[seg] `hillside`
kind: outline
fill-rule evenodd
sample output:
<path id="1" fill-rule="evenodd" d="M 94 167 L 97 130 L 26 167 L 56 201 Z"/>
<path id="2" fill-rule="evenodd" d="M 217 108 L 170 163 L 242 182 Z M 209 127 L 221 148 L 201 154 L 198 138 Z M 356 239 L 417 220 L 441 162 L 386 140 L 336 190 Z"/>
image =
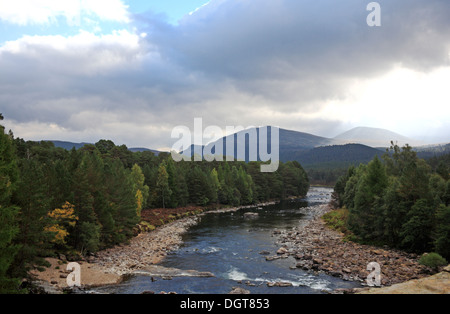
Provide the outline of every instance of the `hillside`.
<path id="1" fill-rule="evenodd" d="M 346 143 L 355 143 L 362 144 L 373 147 L 389 147 L 392 140 L 400 146 L 404 146 L 405 144 L 409 144 L 411 146 L 417 146 L 422 145 L 425 143 L 404 136 L 386 129 L 365 127 L 356 127 L 339 135 L 334 138 L 336 140 L 342 141 Z"/>
<path id="2" fill-rule="evenodd" d="M 93 143 L 89 143 L 83 142 L 79 143 L 66 141 L 52 140 L 46 140 L 43 142 L 51 142 L 56 146 L 54 147 L 59 147 L 67 150 L 71 150 L 72 148 L 79 149 L 86 145 L 90 144 L 93 145 Z M 127 148 L 132 152 L 139 152 L 150 151 L 157 155 L 161 152 L 151 149 L 138 147 L 140 148 Z"/>
<path id="3" fill-rule="evenodd" d="M 307 133 L 283 129 L 279 129 L 279 146 L 280 160 L 283 161 L 294 160 L 292 157 L 300 151 L 304 152 L 308 151 L 316 147 L 335 144 L 335 140 Z M 235 159 L 237 159 L 238 149 L 237 143 L 240 136 L 245 136 L 246 161 L 249 161 L 248 151 L 250 146 L 249 141 L 256 134 L 256 149 L 259 150 L 259 140 L 260 128 L 251 128 L 222 138 L 214 142 L 207 144 L 212 147 L 212 146 L 219 147 L 222 142 L 223 155 L 228 156 L 233 155 Z M 234 147 L 233 152 L 227 152 L 227 142 L 234 141 Z M 271 134 L 271 127 L 268 128 L 268 150 L 271 151 L 271 144 L 270 140 Z M 194 148 L 200 149 L 198 145 L 191 145 L 191 155 L 194 155 Z M 214 154 L 216 149 L 211 149 Z"/>
<path id="4" fill-rule="evenodd" d="M 84 143 L 86 142 L 78 143 L 65 141 L 51 140 L 45 140 L 45 142 L 51 142 L 56 146 L 54 147 L 59 147 L 67 150 L 71 150 L 72 148 L 79 149 L 88 144 L 93 144 L 91 143 Z"/>
<path id="5" fill-rule="evenodd" d="M 293 158 L 306 167 L 311 166 L 326 165 L 338 167 L 347 167 L 351 165 L 357 165 L 360 163 L 366 163 L 373 159 L 376 155 L 380 157 L 385 153 L 385 151 L 377 149 L 360 144 L 348 144 L 344 145 L 337 145 L 318 147 L 305 152 L 299 152 Z"/>

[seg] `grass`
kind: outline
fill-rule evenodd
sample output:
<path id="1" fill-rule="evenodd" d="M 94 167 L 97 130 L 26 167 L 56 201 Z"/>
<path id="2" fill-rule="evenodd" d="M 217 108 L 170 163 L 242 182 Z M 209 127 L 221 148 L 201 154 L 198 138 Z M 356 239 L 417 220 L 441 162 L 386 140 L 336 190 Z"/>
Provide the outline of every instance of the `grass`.
<path id="1" fill-rule="evenodd" d="M 322 216 L 322 220 L 325 222 L 328 227 L 332 229 L 340 232 L 347 236 L 351 235 L 351 233 L 347 228 L 346 226 L 348 217 L 348 209 L 344 208 L 334 210 Z"/>

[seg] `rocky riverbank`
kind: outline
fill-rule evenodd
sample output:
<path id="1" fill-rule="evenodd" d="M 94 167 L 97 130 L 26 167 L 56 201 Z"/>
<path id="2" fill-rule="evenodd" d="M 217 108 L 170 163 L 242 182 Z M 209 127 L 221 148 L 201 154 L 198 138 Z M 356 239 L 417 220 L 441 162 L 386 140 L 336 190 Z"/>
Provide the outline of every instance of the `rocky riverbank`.
<path id="1" fill-rule="evenodd" d="M 130 274 L 136 271 L 144 270 L 149 266 L 160 263 L 168 253 L 177 249 L 182 242 L 182 234 L 186 232 L 190 226 L 195 225 L 199 218 L 194 216 L 174 221 L 166 225 L 162 226 L 151 232 L 141 234 L 131 239 L 130 243 L 125 245 L 121 245 L 108 249 L 99 252 L 92 258 L 89 261 L 104 269 L 107 272 L 122 275 Z"/>
<path id="2" fill-rule="evenodd" d="M 232 212 L 252 207 L 252 206 L 223 208 L 204 211 L 199 211 L 194 215 L 181 218 L 160 226 L 149 232 L 143 232 L 131 239 L 129 243 L 103 250 L 78 262 L 81 267 L 81 283 L 83 288 L 96 287 L 120 283 L 126 277 L 133 274 L 146 274 L 150 276 L 162 276 L 166 277 L 179 276 L 213 276 L 213 274 L 193 271 L 181 272 L 176 269 L 165 269 L 157 265 L 171 252 L 177 249 L 182 243 L 182 235 L 192 226 L 198 223 L 203 215 L 215 213 Z M 53 258 L 46 259 L 52 265 L 43 271 L 33 270 L 32 274 L 40 292 L 47 293 L 60 293 L 67 288 L 66 277 L 71 272 L 66 270 L 67 259 L 63 257 L 59 259 Z M 275 202 L 260 204 L 261 207 Z"/>
<path id="3" fill-rule="evenodd" d="M 388 286 L 414 279 L 418 279 L 431 275 L 431 270 L 419 264 L 417 255 L 389 249 L 343 241 L 344 235 L 327 227 L 321 217 L 326 213 L 331 210 L 328 205 L 309 207 L 309 214 L 312 218 L 302 225 L 294 229 L 288 230 L 275 231 L 273 235 L 278 237 L 278 242 L 281 246 L 276 256 L 269 256 L 268 260 L 280 257 L 293 256 L 297 261 L 295 267 L 311 271 L 321 272 L 348 280 L 357 281 L 365 284 L 368 274 L 367 265 L 372 262 L 378 263 L 381 267 L 381 286 Z"/>
<path id="4" fill-rule="evenodd" d="M 120 245 L 99 252 L 80 261 L 76 261 L 81 266 L 81 282 L 82 288 L 90 288 L 120 283 L 123 279 L 134 272 L 145 272 L 147 269 L 154 270 L 153 265 L 158 264 L 171 251 L 175 250 L 182 242 L 182 234 L 186 232 L 189 227 L 197 223 L 199 217 L 195 216 L 190 216 L 162 226 L 151 232 L 142 233 L 131 239 L 128 244 Z M 39 290 L 44 293 L 60 293 L 68 288 L 66 280 L 67 276 L 70 272 L 66 270 L 67 259 L 60 259 L 50 258 L 46 260 L 52 265 L 43 271 L 34 270 L 32 273 Z"/>

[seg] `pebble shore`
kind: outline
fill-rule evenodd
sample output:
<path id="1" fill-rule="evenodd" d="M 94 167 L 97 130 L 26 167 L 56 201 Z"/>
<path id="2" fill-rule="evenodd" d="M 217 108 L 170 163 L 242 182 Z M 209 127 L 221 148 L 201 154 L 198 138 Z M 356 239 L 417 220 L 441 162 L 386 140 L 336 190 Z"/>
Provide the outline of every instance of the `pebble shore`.
<path id="1" fill-rule="evenodd" d="M 310 271 L 322 272 L 346 280 L 357 281 L 365 284 L 367 278 L 371 271 L 367 270 L 368 263 L 377 262 L 381 268 L 381 286 L 388 286 L 414 279 L 419 279 L 430 275 L 430 269 L 418 263 L 418 256 L 395 250 L 364 245 L 349 241 L 343 241 L 344 235 L 327 227 L 321 217 L 332 209 L 327 205 L 321 205 L 308 208 L 311 219 L 304 224 L 294 229 L 274 231 L 274 236 L 278 237 L 279 249 L 276 256 L 267 256 L 268 261 L 280 257 L 293 256 L 297 262 L 295 267 Z"/>

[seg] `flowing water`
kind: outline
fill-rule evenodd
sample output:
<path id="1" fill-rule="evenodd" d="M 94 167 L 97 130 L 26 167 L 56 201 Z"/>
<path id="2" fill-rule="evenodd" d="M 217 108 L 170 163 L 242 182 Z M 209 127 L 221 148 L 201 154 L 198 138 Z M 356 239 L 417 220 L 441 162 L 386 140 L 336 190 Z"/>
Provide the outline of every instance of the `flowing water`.
<path id="1" fill-rule="evenodd" d="M 119 285 L 98 288 L 96 292 L 107 293 L 140 293 L 144 291 L 153 291 L 157 293 L 161 291 L 173 291 L 179 294 L 225 294 L 230 292 L 233 287 L 240 287 L 248 290 L 252 293 L 268 294 L 323 293 L 339 288 L 352 288 L 360 285 L 323 274 L 318 274 L 294 268 L 296 260 L 291 257 L 266 262 L 266 254 L 274 256 L 281 245 L 276 243 L 277 239 L 273 234 L 273 230 L 284 230 L 294 228 L 311 218 L 305 208 L 329 202 L 332 189 L 312 187 L 306 199 L 293 200 L 280 204 L 244 209 L 236 212 L 208 214 L 202 217 L 200 222 L 195 226 L 191 227 L 183 237 L 184 244 L 177 250 L 167 256 L 160 266 L 170 267 L 185 270 L 194 270 L 214 273 L 214 277 L 199 278 L 195 277 L 174 277 L 167 279 L 138 275 L 133 276 Z M 292 283 L 292 287 L 268 287 L 266 282 L 285 282 Z M 253 219 L 244 218 L 245 212 L 255 212 L 259 215 Z"/>

